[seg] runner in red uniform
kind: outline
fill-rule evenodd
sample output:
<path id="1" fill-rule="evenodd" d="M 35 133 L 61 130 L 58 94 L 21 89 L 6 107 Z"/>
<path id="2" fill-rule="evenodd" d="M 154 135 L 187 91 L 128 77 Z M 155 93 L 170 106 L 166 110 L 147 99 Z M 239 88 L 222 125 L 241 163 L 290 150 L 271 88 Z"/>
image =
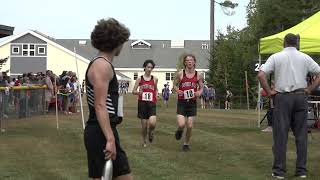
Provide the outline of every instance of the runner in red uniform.
<path id="1" fill-rule="evenodd" d="M 142 131 L 142 141 L 143 147 L 146 147 L 146 143 L 147 135 L 147 133 L 149 138 L 148 138 L 150 143 L 152 143 L 154 136 L 154 131 L 156 124 L 156 113 L 157 91 L 158 93 L 157 86 L 158 80 L 155 76 L 151 75 L 151 73 L 155 66 L 155 63 L 151 60 L 146 60 L 143 65 L 144 70 L 145 74 L 137 79 L 134 86 L 133 90 L 133 94 L 138 96 L 138 113 L 137 117 L 141 119 Z M 136 90 L 139 88 L 139 91 Z"/>
<path id="2" fill-rule="evenodd" d="M 185 68 L 184 70 L 180 71 L 177 75 L 173 84 L 176 91 L 178 95 L 177 110 L 177 115 L 178 129 L 176 130 L 175 137 L 177 140 L 181 140 L 185 125 L 186 127 L 186 134 L 185 141 L 182 148 L 183 151 L 190 151 L 190 142 L 192 133 L 193 121 L 197 113 L 197 104 L 196 100 L 202 93 L 204 84 L 203 82 L 203 78 L 195 69 L 196 60 L 195 55 L 189 54 L 184 57 L 183 61 Z"/>

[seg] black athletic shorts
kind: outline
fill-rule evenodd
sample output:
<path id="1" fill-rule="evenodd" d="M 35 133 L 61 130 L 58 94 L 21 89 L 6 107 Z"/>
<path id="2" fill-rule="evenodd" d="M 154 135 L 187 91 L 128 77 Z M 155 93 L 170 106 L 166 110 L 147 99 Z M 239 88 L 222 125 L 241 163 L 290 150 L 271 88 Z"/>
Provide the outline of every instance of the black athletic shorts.
<path id="1" fill-rule="evenodd" d="M 141 119 L 148 119 L 152 116 L 156 116 L 156 103 L 153 102 L 141 101 L 139 99 L 138 104 L 138 113 L 137 117 Z"/>
<path id="2" fill-rule="evenodd" d="M 91 122 L 87 124 L 84 133 L 84 141 L 87 152 L 89 178 L 98 178 L 102 177 L 105 163 L 106 162 L 105 157 L 104 151 L 106 143 L 105 137 L 98 123 L 99 122 Z M 130 174 L 130 169 L 127 157 L 125 151 L 121 148 L 120 143 L 119 136 L 115 125 L 111 125 L 112 129 L 114 135 L 116 148 L 116 158 L 113 162 L 113 178 L 123 175 Z"/>
<path id="3" fill-rule="evenodd" d="M 178 115 L 182 115 L 186 117 L 192 117 L 197 115 L 197 102 L 194 100 L 189 101 L 185 100 L 178 100 L 177 105 L 177 113 Z"/>

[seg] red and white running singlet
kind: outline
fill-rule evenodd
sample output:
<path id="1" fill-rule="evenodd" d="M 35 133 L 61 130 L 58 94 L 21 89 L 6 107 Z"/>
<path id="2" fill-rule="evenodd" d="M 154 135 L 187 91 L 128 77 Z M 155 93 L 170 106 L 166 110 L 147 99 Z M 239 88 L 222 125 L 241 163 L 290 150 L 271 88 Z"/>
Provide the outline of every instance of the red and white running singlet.
<path id="1" fill-rule="evenodd" d="M 153 76 L 150 77 L 152 78 L 148 81 L 144 80 L 143 76 L 141 76 L 141 80 L 139 84 L 139 88 L 143 89 L 142 90 L 142 94 L 139 95 L 139 100 L 144 101 L 146 101 L 156 103 L 156 93 L 155 84 Z"/>
<path id="2" fill-rule="evenodd" d="M 185 70 L 183 70 L 183 77 L 181 81 L 180 80 L 179 88 L 183 93 L 184 94 L 179 94 L 178 97 L 179 100 L 196 100 L 195 92 L 196 92 L 198 88 L 197 87 L 198 82 L 197 71 L 195 71 L 195 75 L 191 78 L 188 78 L 186 75 Z"/>

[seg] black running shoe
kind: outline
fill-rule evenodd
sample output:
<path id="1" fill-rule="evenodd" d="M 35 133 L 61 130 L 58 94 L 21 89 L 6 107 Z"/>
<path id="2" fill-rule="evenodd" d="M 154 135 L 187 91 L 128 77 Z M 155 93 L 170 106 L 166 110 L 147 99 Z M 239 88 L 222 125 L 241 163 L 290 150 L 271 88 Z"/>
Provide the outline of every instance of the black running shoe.
<path id="1" fill-rule="evenodd" d="M 183 130 L 179 129 L 177 131 L 176 129 L 175 136 L 176 140 L 180 140 L 182 138 Z"/>
<path id="2" fill-rule="evenodd" d="M 190 146 L 186 144 L 185 143 L 182 147 L 182 149 L 185 153 L 186 152 L 190 151 Z"/>

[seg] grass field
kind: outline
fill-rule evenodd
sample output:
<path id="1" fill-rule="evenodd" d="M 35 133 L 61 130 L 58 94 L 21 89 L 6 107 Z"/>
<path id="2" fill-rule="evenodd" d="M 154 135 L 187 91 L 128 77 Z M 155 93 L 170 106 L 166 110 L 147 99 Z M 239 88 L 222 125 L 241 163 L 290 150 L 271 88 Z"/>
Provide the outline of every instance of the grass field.
<path id="1" fill-rule="evenodd" d="M 146 148 L 141 148 L 140 135 L 140 122 L 136 117 L 136 102 L 133 96 L 126 96 L 125 101 L 125 120 L 119 127 L 121 142 L 128 155 L 133 175 L 136 180 L 266 180 L 271 178 L 272 150 L 272 133 L 262 133 L 256 126 L 256 112 L 243 110 L 199 110 L 193 132 L 191 152 L 181 152 L 182 141 L 177 142 L 174 138 L 174 132 L 176 128 L 175 113 L 175 102 L 171 100 L 169 108 L 157 107 L 158 121 L 154 143 Z M 47 115 L 24 119 L 6 121 L 6 132 L 0 134 L 0 180 L 36 180 L 40 179 L 53 180 L 59 179 L 74 180 L 87 179 L 87 169 L 86 154 L 83 143 L 83 133 L 80 114 L 66 116 L 60 114 L 60 130 L 56 129 L 55 113 Z M 314 131 L 312 140 L 309 135 L 308 179 L 320 180 L 320 133 Z M 287 179 L 293 179 L 295 163 L 295 148 L 292 134 L 290 134 L 287 157 Z"/>

